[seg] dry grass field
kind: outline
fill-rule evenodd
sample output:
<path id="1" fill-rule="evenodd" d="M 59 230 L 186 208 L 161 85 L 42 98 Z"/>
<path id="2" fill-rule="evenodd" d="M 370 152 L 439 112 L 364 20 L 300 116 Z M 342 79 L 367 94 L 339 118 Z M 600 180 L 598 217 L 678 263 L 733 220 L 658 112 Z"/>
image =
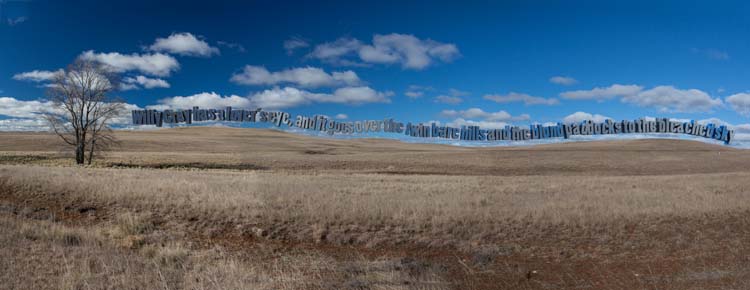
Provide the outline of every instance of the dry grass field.
<path id="1" fill-rule="evenodd" d="M 123 145 L 88 167 L 77 167 L 52 135 L 37 133 L 0 133 L 0 286 L 11 289 L 749 289 L 750 281 L 750 151 L 688 141 L 646 140 L 569 143 L 524 147 L 472 148 L 406 143 L 380 139 L 333 140 L 258 129 L 186 128 L 141 132 L 118 132 Z"/>

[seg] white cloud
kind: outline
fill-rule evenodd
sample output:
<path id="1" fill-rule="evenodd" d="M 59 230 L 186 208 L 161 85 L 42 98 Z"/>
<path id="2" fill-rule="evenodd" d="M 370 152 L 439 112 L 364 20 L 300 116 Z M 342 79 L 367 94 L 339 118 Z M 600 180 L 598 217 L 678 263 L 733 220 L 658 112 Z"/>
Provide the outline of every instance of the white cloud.
<path id="1" fill-rule="evenodd" d="M 549 79 L 550 82 L 555 84 L 562 85 L 566 86 L 571 85 L 578 83 L 579 82 L 575 79 L 571 77 L 563 76 L 554 76 Z"/>
<path id="2" fill-rule="evenodd" d="M 481 121 L 467 120 L 463 118 L 457 118 L 452 121 L 445 124 L 451 127 L 474 126 L 478 126 L 483 129 L 499 129 L 503 128 L 509 124 L 505 122 L 497 121 L 499 122 L 487 121 Z"/>
<path id="3" fill-rule="evenodd" d="M 283 46 L 286 51 L 287 55 L 292 55 L 297 49 L 304 48 L 309 46 L 309 43 L 305 40 L 299 37 L 293 37 L 289 39 L 284 41 Z"/>
<path id="4" fill-rule="evenodd" d="M 40 118 L 34 119 L 18 119 L 15 118 L 11 119 L 4 119 L 0 120 L 0 131 L 48 131 L 49 127 L 45 120 Z"/>
<path id="5" fill-rule="evenodd" d="M 55 75 L 64 73 L 65 72 L 61 69 L 55 71 L 39 70 L 33 70 L 33 71 L 16 74 L 13 77 L 14 80 L 24 81 L 41 82 L 47 82 L 52 81 Z"/>
<path id="6" fill-rule="evenodd" d="M 290 87 L 280 88 L 276 87 L 255 94 L 250 97 L 253 104 L 259 107 L 273 109 L 279 109 L 299 106 L 314 103 L 332 103 L 352 105 L 356 105 L 368 103 L 390 103 L 389 97 L 394 94 L 391 92 L 378 92 L 368 87 L 347 87 L 336 89 L 332 94 L 322 93 L 315 93 Z"/>
<path id="7" fill-rule="evenodd" d="M 131 110 L 143 110 L 140 106 L 134 104 L 124 103 L 122 110 L 118 113 L 116 117 L 110 120 L 110 125 L 119 128 L 126 126 L 132 125 L 132 117 Z"/>
<path id="8" fill-rule="evenodd" d="M 346 64 L 341 62 L 340 58 L 356 51 L 363 45 L 361 41 L 353 38 L 340 38 L 333 42 L 317 45 L 311 53 L 306 56 L 337 64 Z"/>
<path id="9" fill-rule="evenodd" d="M 731 127 L 733 127 L 733 125 L 727 122 L 717 118 L 713 117 L 712 118 L 704 119 L 696 121 L 697 123 L 702 124 L 710 124 L 723 125 Z M 690 122 L 690 119 L 671 119 L 676 121 L 685 122 Z"/>
<path id="10" fill-rule="evenodd" d="M 451 96 L 456 97 L 460 97 L 467 96 L 471 93 L 465 91 L 461 91 L 457 89 L 451 88 L 448 92 Z"/>
<path id="11" fill-rule="evenodd" d="M 448 90 L 448 94 L 439 95 L 433 99 L 436 103 L 453 104 L 458 104 L 462 102 L 463 102 L 463 98 L 460 97 L 466 96 L 470 94 L 469 92 L 462 91 L 455 89 L 452 88 Z M 426 89 L 433 90 L 432 88 L 428 88 Z"/>
<path id="12" fill-rule="evenodd" d="M 226 96 L 222 96 L 214 92 L 204 92 L 188 96 L 176 96 L 159 100 L 157 105 L 153 105 L 147 106 L 147 108 L 160 110 L 171 109 L 190 109 L 194 106 L 205 108 L 221 108 L 229 106 L 240 108 L 251 108 L 252 104 L 248 98 L 235 95 Z"/>
<path id="13" fill-rule="evenodd" d="M 458 117 L 470 119 L 479 119 L 487 121 L 526 121 L 530 119 L 530 117 L 528 114 L 524 114 L 517 116 L 513 116 L 506 111 L 490 112 L 486 112 L 479 108 L 469 108 L 471 109 L 456 111 L 458 110 L 444 110 L 441 112 L 441 116 L 450 118 L 454 118 Z"/>
<path id="14" fill-rule="evenodd" d="M 28 20 L 28 18 L 24 16 L 19 16 L 21 17 L 12 18 L 8 18 L 7 21 L 8 25 L 11 26 L 15 26 L 24 22 Z"/>
<path id="15" fill-rule="evenodd" d="M 730 96 L 725 99 L 727 103 L 729 103 L 732 109 L 739 113 L 743 115 L 750 115 L 750 94 L 746 93 L 735 94 Z"/>
<path id="16" fill-rule="evenodd" d="M 436 89 L 430 86 L 414 85 L 413 85 L 408 85 L 408 90 L 426 91 L 433 91 Z"/>
<path id="17" fill-rule="evenodd" d="M 710 111 L 715 107 L 723 105 L 722 99 L 714 98 L 700 90 L 695 89 L 681 90 L 671 86 L 658 86 L 649 90 L 643 91 L 636 94 L 623 96 L 622 101 L 628 103 L 632 103 L 644 107 L 652 107 L 667 112 L 705 112 Z"/>
<path id="18" fill-rule="evenodd" d="M 160 53 L 146 54 L 135 54 L 126 55 L 115 52 L 109 53 L 97 53 L 90 50 L 82 53 L 79 58 L 92 61 L 97 61 L 109 66 L 112 70 L 117 72 L 138 71 L 148 75 L 159 76 L 169 76 L 174 71 L 178 70 L 180 66 L 176 59 L 172 56 Z"/>
<path id="19" fill-rule="evenodd" d="M 45 113 L 56 111 L 61 112 L 61 108 L 55 108 L 53 102 L 42 100 L 34 100 L 26 101 L 20 100 L 10 97 L 0 97 L 0 116 L 10 117 L 9 118 L 0 120 L 0 131 L 45 131 L 49 128 L 44 118 Z M 125 104 L 124 109 L 118 116 L 110 121 L 110 125 L 120 125 L 129 124 L 132 120 L 130 119 L 129 110 L 140 109 L 137 105 Z"/>
<path id="20" fill-rule="evenodd" d="M 52 107 L 52 102 L 35 100 L 27 101 L 20 100 L 10 97 L 0 97 L 0 115 L 16 118 L 33 118 L 38 117 L 42 114 L 49 111 Z"/>
<path id="21" fill-rule="evenodd" d="M 607 88 L 598 87 L 591 90 L 583 90 L 564 92 L 560 94 L 563 98 L 579 100 L 596 100 L 600 101 L 620 97 L 622 102 L 634 104 L 644 107 L 651 107 L 666 112 L 706 112 L 710 111 L 715 107 L 722 106 L 723 102 L 718 98 L 713 98 L 703 91 L 696 89 L 681 90 L 671 86 L 659 86 L 644 91 L 642 86 L 634 85 L 623 85 L 615 84 Z"/>
<path id="22" fill-rule="evenodd" d="M 349 118 L 347 114 L 340 113 L 335 116 L 335 120 L 336 119 L 344 120 Z"/>
<path id="23" fill-rule="evenodd" d="M 435 97 L 434 101 L 438 103 L 451 104 L 458 104 L 464 101 L 463 100 L 463 99 L 459 97 L 450 96 L 444 95 L 440 95 L 436 97 Z"/>
<path id="24" fill-rule="evenodd" d="M 324 95 L 318 94 L 320 97 L 315 101 L 322 102 L 356 105 L 367 103 L 390 103 L 389 97 L 393 95 L 393 92 L 378 92 L 366 86 L 361 86 L 359 87 L 347 87 L 336 89 L 332 95 L 322 94 Z"/>
<path id="25" fill-rule="evenodd" d="M 192 56 L 209 57 L 215 54 L 220 54 L 220 50 L 216 47 L 212 47 L 206 42 L 190 33 L 174 33 L 166 38 L 157 38 L 154 43 L 147 50 L 159 52 L 164 52 L 186 56 Z"/>
<path id="26" fill-rule="evenodd" d="M 574 113 L 563 118 L 563 123 L 567 124 L 572 123 L 576 123 L 588 120 L 594 122 L 601 123 L 608 119 L 612 119 L 612 118 L 605 116 L 597 114 L 592 114 L 584 112 L 579 111 Z"/>
<path id="27" fill-rule="evenodd" d="M 449 62 L 461 55 L 454 44 L 448 44 L 437 42 L 429 39 L 422 40 L 412 35 L 398 34 L 393 33 L 386 35 L 374 35 L 372 45 L 365 45 L 360 48 L 358 53 L 361 60 L 370 63 L 382 63 L 386 64 L 395 63 L 400 63 L 404 69 L 423 69 L 431 64 L 437 59 L 444 62 Z"/>
<path id="28" fill-rule="evenodd" d="M 582 100 L 605 100 L 617 97 L 630 96 L 639 93 L 643 88 L 642 86 L 634 85 L 625 85 L 615 84 L 605 88 L 601 87 L 598 87 L 591 90 L 581 90 L 564 92 L 559 95 L 565 99 Z"/>
<path id="29" fill-rule="evenodd" d="M 122 90 L 126 90 L 139 89 L 142 87 L 147 89 L 158 88 L 169 88 L 170 84 L 166 81 L 162 79 L 154 78 L 150 78 L 140 75 L 135 77 L 125 77 L 122 81 L 120 88 Z"/>
<path id="30" fill-rule="evenodd" d="M 422 97 L 424 94 L 423 92 L 419 91 L 406 91 L 404 94 L 408 97 L 414 99 Z"/>
<path id="31" fill-rule="evenodd" d="M 413 85 L 409 85 L 407 89 L 404 94 L 408 97 L 412 99 L 416 99 L 421 97 L 424 96 L 425 92 L 428 91 L 434 91 L 435 89 L 431 87 L 427 86 Z"/>
<path id="32" fill-rule="evenodd" d="M 499 103 L 522 102 L 526 105 L 554 105 L 559 104 L 559 100 L 552 98 L 547 98 L 537 97 L 526 94 L 520 93 L 511 92 L 506 95 L 486 95 L 482 98 L 489 100 Z"/>
<path id="33" fill-rule="evenodd" d="M 322 69 L 313 67 L 295 68 L 288 69 L 276 72 L 270 72 L 264 67 L 258 66 L 246 65 L 241 73 L 234 74 L 229 80 L 238 84 L 251 85 L 273 85 L 285 83 L 290 83 L 305 87 L 337 86 L 354 85 L 361 83 L 361 81 L 355 72 L 350 70 L 328 74 Z"/>
<path id="34" fill-rule="evenodd" d="M 733 129 L 736 130 L 737 133 L 750 133 L 750 124 L 740 124 L 738 125 L 732 126 Z"/>
<path id="35" fill-rule="evenodd" d="M 233 49 L 241 53 L 247 52 L 244 46 L 238 43 L 234 43 L 225 41 L 219 41 L 216 43 L 220 46 L 223 46 L 228 48 Z"/>
<path id="36" fill-rule="evenodd" d="M 401 64 L 402 68 L 420 70 L 429 66 L 438 61 L 445 62 L 450 62 L 459 57 L 460 53 L 455 44 L 443 43 L 428 39 L 420 39 L 412 35 L 392 33 L 385 35 L 375 34 L 371 44 L 365 44 L 354 38 L 341 38 L 331 43 L 324 43 L 315 47 L 315 49 L 307 56 L 336 64 L 347 65 L 360 63 L 346 58 L 356 56 L 360 61 L 370 64 Z"/>
<path id="37" fill-rule="evenodd" d="M 290 87 L 286 87 L 282 89 L 276 87 L 255 94 L 250 97 L 252 103 L 261 108 L 276 109 L 294 107 L 311 103 L 313 93 Z"/>

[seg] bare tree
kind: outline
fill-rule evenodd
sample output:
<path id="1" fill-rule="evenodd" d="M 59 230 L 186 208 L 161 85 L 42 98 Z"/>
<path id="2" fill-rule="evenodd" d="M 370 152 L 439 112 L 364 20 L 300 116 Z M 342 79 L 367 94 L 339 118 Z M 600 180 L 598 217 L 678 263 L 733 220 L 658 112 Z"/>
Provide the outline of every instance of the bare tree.
<path id="1" fill-rule="evenodd" d="M 118 142 L 108 124 L 121 113 L 124 108 L 123 103 L 108 96 L 116 87 L 116 76 L 101 64 L 97 62 L 82 60 L 77 60 L 64 71 L 56 74 L 48 92 L 49 97 L 54 107 L 45 113 L 45 118 L 53 132 L 59 136 L 65 143 L 75 148 L 75 156 L 77 164 L 91 163 L 97 152 L 108 148 Z M 88 158 L 85 157 L 88 149 Z"/>

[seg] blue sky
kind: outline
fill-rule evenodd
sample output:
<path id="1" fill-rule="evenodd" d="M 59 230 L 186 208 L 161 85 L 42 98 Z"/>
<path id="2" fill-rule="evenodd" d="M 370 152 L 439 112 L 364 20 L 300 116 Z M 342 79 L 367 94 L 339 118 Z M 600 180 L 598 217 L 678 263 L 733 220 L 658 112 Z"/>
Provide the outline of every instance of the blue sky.
<path id="1" fill-rule="evenodd" d="M 610 117 L 618 120 L 654 116 L 701 120 L 715 118 L 750 131 L 748 119 L 750 112 L 750 23 L 748 2 L 741 1 L 538 1 L 469 1 L 450 3 L 435 1 L 341 1 L 305 2 L 259 1 L 250 3 L 207 1 L 110 1 L 22 1 L 0 0 L 0 107 L 0 130 L 39 128 L 38 113 L 45 105 L 45 87 L 51 74 L 80 57 L 98 60 L 110 65 L 126 82 L 115 94 L 134 107 L 177 108 L 186 104 L 257 106 L 300 114 L 346 115 L 350 120 L 391 118 L 415 122 L 435 120 L 453 125 L 479 123 L 486 127 Z"/>

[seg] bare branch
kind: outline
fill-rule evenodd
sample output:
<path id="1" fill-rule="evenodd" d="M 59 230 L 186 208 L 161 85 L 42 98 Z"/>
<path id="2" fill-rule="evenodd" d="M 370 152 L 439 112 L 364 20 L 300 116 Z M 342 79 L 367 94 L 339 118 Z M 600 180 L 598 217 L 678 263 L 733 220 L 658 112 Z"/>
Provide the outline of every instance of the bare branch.
<path id="1" fill-rule="evenodd" d="M 107 96 L 115 87 L 117 76 L 98 63 L 92 61 L 78 60 L 73 63 L 63 72 L 56 75 L 48 92 L 49 98 L 53 105 L 53 109 L 45 113 L 45 118 L 52 132 L 59 136 L 63 142 L 75 148 L 77 164 L 83 164 L 86 158 L 85 154 L 88 150 L 88 163 L 90 164 L 97 152 L 111 148 L 118 143 L 109 126 L 110 122 L 119 115 L 124 108 L 122 103 Z"/>

